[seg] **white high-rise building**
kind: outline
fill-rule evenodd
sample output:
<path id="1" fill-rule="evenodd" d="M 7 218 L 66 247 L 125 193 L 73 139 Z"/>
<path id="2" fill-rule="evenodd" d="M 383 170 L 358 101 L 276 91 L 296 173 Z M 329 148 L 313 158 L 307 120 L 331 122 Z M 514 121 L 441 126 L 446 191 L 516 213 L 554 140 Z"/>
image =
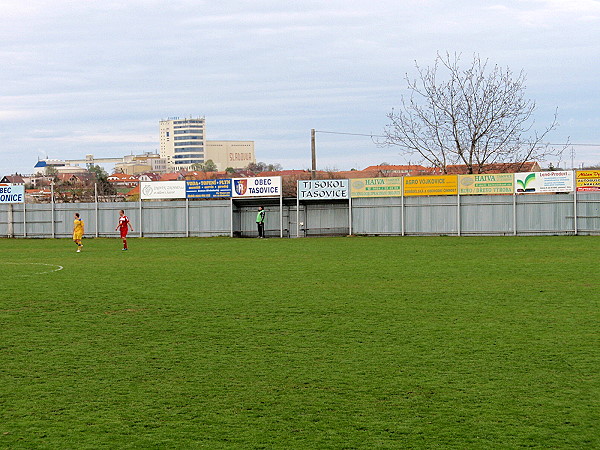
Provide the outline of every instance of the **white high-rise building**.
<path id="1" fill-rule="evenodd" d="M 205 162 L 205 151 L 206 145 L 205 136 L 205 117 L 201 117 L 185 119 L 173 118 L 160 121 L 160 157 L 166 160 L 167 167 L 171 170 L 189 170 L 193 164 Z"/>

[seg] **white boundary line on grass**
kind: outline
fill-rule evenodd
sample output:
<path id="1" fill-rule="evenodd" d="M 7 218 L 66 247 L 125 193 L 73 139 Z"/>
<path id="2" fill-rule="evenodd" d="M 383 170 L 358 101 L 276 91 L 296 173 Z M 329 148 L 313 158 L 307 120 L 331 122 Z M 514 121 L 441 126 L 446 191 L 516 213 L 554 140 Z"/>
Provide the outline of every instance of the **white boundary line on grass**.
<path id="1" fill-rule="evenodd" d="M 59 271 L 64 269 L 64 267 L 60 265 L 54 264 L 41 263 L 23 262 L 22 263 L 18 262 L 4 262 L 0 261 L 0 264 L 22 265 L 35 265 L 48 266 L 57 267 L 56 269 L 48 270 L 40 272 L 36 272 L 28 274 L 27 275 L 34 275 L 50 273 Z M 25 276 L 26 275 L 21 275 L 21 276 Z"/>

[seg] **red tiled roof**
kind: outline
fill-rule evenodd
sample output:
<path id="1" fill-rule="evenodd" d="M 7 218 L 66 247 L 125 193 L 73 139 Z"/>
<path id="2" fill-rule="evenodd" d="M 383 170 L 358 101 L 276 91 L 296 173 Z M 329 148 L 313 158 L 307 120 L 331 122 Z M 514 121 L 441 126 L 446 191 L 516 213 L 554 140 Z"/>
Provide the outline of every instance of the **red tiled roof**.
<path id="1" fill-rule="evenodd" d="M 128 197 L 130 196 L 137 195 L 141 194 L 140 193 L 140 187 L 138 184 L 137 186 L 133 188 L 124 195 Z"/>
<path id="2" fill-rule="evenodd" d="M 523 163 L 496 163 L 483 165 L 479 173 L 506 173 L 529 172 L 534 172 L 541 171 L 541 168 L 537 162 L 527 162 Z M 446 168 L 448 174 L 468 174 L 467 165 L 448 165 Z M 479 170 L 479 166 L 473 166 L 474 171 Z"/>
<path id="3" fill-rule="evenodd" d="M 164 174 L 160 177 L 160 181 L 174 181 L 179 180 L 182 175 L 180 172 L 175 172 L 173 173 L 168 173 Z"/>
<path id="4" fill-rule="evenodd" d="M 363 170 L 368 171 L 397 171 L 408 172 L 426 170 L 429 169 L 421 165 L 374 165 L 368 167 Z"/>

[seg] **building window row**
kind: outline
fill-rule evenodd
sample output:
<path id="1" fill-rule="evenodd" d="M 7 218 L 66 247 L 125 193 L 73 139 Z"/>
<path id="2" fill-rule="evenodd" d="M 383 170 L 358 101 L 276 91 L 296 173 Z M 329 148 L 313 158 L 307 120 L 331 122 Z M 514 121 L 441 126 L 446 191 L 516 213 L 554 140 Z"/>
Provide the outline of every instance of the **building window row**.
<path id="1" fill-rule="evenodd" d="M 178 160 L 186 158 L 202 158 L 205 156 L 202 154 L 181 154 L 179 155 L 174 155 L 173 158 L 174 159 Z"/>
<path id="2" fill-rule="evenodd" d="M 190 134 L 202 136 L 203 135 L 203 131 L 201 130 L 191 130 L 185 129 L 187 130 L 175 130 L 173 134 L 175 135 L 186 134 Z"/>
<path id="3" fill-rule="evenodd" d="M 172 122 L 175 124 L 196 123 L 200 123 L 200 124 L 204 123 L 204 119 L 185 119 L 183 120 L 176 120 Z"/>
<path id="4" fill-rule="evenodd" d="M 199 152 L 203 152 L 204 148 L 201 146 L 188 146 L 184 147 L 175 147 L 174 150 L 175 153 L 190 152 L 198 153 Z"/>
<path id="5" fill-rule="evenodd" d="M 175 142 L 176 141 L 183 140 L 199 140 L 203 139 L 203 136 L 201 135 L 197 136 L 184 136 L 174 137 Z"/>
<path id="6" fill-rule="evenodd" d="M 202 163 L 205 161 L 202 159 L 192 159 L 188 160 L 179 160 L 175 163 L 180 164 L 191 164 Z"/>
<path id="7" fill-rule="evenodd" d="M 181 125 L 179 126 L 175 126 L 172 128 L 177 129 L 203 129 L 203 126 L 201 125 Z"/>
<path id="8" fill-rule="evenodd" d="M 202 142 L 185 141 L 183 142 L 178 142 L 174 144 L 174 147 L 177 148 L 189 146 L 193 146 L 193 148 L 197 151 L 198 149 L 202 150 L 203 146 Z"/>

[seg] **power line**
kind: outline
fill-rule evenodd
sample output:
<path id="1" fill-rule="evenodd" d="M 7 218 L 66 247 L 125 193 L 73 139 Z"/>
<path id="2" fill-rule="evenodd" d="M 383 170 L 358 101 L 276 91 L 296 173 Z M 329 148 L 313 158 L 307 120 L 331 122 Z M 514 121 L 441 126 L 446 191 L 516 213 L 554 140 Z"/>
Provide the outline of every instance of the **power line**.
<path id="1" fill-rule="evenodd" d="M 360 136 L 367 137 L 377 137 L 384 138 L 388 136 L 380 135 L 359 133 L 339 132 L 335 131 L 315 130 L 315 133 L 331 134 L 340 135 Z M 542 143 L 545 145 L 557 145 L 578 146 L 590 146 L 595 147 L 600 146 L 600 143 L 595 144 L 593 143 L 566 143 L 568 144 L 562 143 Z"/>
<path id="2" fill-rule="evenodd" d="M 341 132 L 331 131 L 315 130 L 316 133 L 332 134 L 341 135 L 363 136 L 368 137 L 381 137 L 383 138 L 387 136 L 370 134 L 355 133 Z"/>

